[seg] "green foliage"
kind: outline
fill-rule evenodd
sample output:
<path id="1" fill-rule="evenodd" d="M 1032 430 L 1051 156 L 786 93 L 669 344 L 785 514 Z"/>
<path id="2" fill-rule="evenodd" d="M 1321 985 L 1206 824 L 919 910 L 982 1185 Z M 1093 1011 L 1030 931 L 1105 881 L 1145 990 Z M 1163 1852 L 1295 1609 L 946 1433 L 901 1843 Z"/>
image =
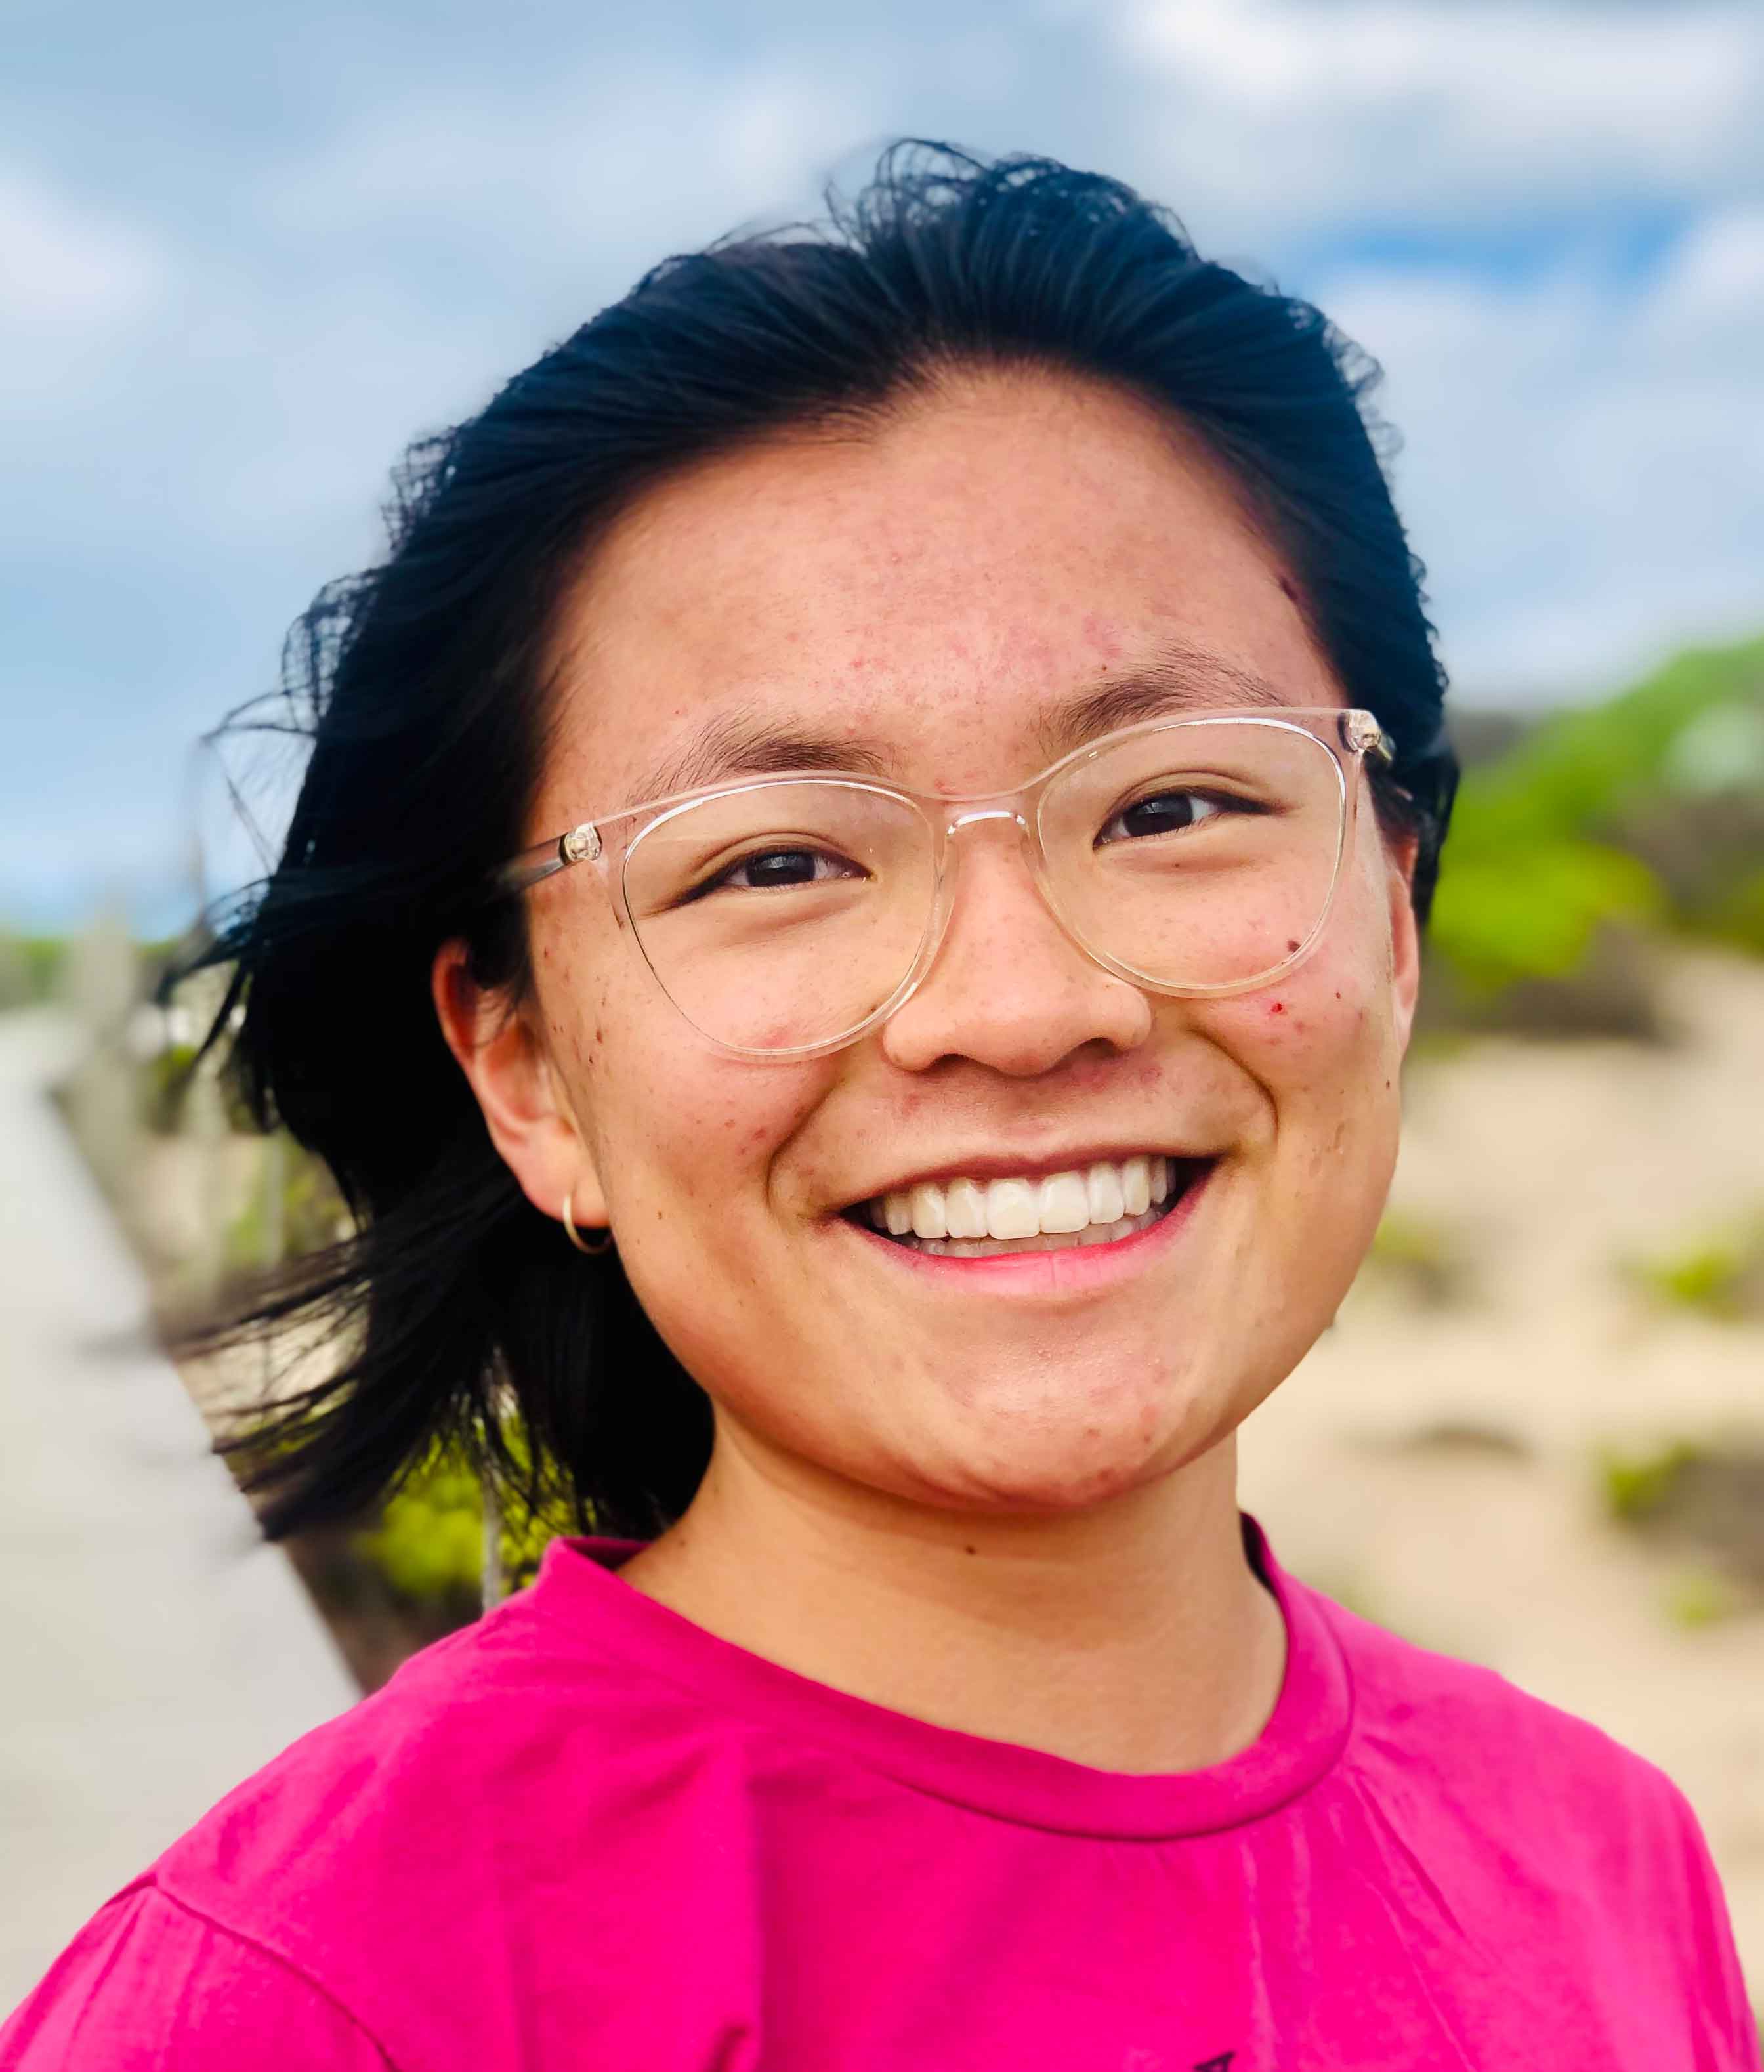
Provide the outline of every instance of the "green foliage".
<path id="1" fill-rule="evenodd" d="M 1706 916 L 1706 932 L 1714 939 L 1753 955 L 1764 956 L 1764 863 L 1757 869 L 1742 875 L 1712 903 Z"/>
<path id="2" fill-rule="evenodd" d="M 49 1000 L 56 993 L 68 947 L 64 938 L 16 934 L 0 927 L 0 1009 L 35 1005 Z"/>
<path id="3" fill-rule="evenodd" d="M 18 933 L 0 926 L 0 1009 L 44 1003 L 57 997 L 74 942 L 71 936 Z M 178 939 L 171 938 L 157 941 L 142 941 L 135 945 L 140 989 L 144 994 L 167 959 Z"/>
<path id="4" fill-rule="evenodd" d="M 1367 1262 L 1374 1273 L 1402 1288 L 1412 1299 L 1425 1307 L 1441 1307 L 1462 1295 L 1468 1276 L 1460 1247 L 1453 1233 L 1438 1222 L 1412 1211 L 1390 1208 L 1381 1219 L 1368 1252 Z"/>
<path id="5" fill-rule="evenodd" d="M 141 1068 L 141 1109 L 142 1123 L 150 1129 L 158 1134 L 174 1134 L 180 1126 L 191 1067 L 196 1051 L 192 1044 L 172 1044 L 144 1061 Z"/>
<path id="6" fill-rule="evenodd" d="M 483 1540 L 482 1499 L 478 1478 L 470 1467 L 437 1451 L 388 1500 L 377 1527 L 359 1536 L 354 1544 L 401 1594 L 426 1601 L 475 1594 L 479 1585 Z"/>
<path id="7" fill-rule="evenodd" d="M 420 1602 L 475 1599 L 480 1589 L 484 1533 L 483 1488 L 479 1476 L 458 1443 L 436 1445 L 385 1504 L 377 1526 L 355 1536 L 356 1549 L 375 1565 L 396 1591 Z M 529 1509 L 506 1484 L 501 1486 L 502 1520 L 500 1544 L 504 1578 L 511 1590 L 532 1581 L 545 1547 L 561 1533 L 574 1530 L 554 1490 L 537 1510 Z M 518 1420 L 505 1428 L 504 1439 L 523 1476 L 531 1457 Z"/>
<path id="8" fill-rule="evenodd" d="M 1688 1310 L 1725 1322 L 1738 1322 L 1764 1314 L 1764 1211 L 1723 1231 L 1701 1235 L 1684 1246 L 1630 1264 L 1630 1274 L 1652 1298 L 1664 1306 Z"/>
<path id="9" fill-rule="evenodd" d="M 1685 1441 L 1674 1440 L 1649 1453 L 1630 1455 L 1609 1448 L 1600 1453 L 1598 1466 L 1602 1494 L 1609 1515 L 1622 1523 L 1634 1523 L 1655 1515 L 1665 1507 L 1683 1473 L 1700 1458 L 1698 1449 Z"/>
<path id="10" fill-rule="evenodd" d="M 1728 1580 L 1708 1568 L 1687 1569 L 1672 1580 L 1665 1593 L 1661 1608 L 1670 1623 L 1692 1631 L 1709 1626 L 1732 1616 L 1740 1607 L 1739 1596 Z"/>
<path id="11" fill-rule="evenodd" d="M 1597 705 L 1555 714 L 1495 758 L 1466 771 L 1446 849 L 1433 929 L 1435 948 L 1471 992 L 1491 993 L 1526 980 L 1556 978 L 1577 969 L 1605 924 L 1665 924 L 1745 948 L 1764 948 L 1764 639 L 1725 650 L 1686 652 L 1631 690 Z"/>
<path id="12" fill-rule="evenodd" d="M 1618 850 L 1589 841 L 1560 840 L 1491 855 L 1454 850 L 1449 870 L 1442 875 L 1432 923 L 1433 944 L 1474 992 L 1487 993 L 1525 979 L 1560 977 L 1580 968 L 1602 923 L 1656 920 L 1664 913 L 1662 890 L 1646 865 Z"/>

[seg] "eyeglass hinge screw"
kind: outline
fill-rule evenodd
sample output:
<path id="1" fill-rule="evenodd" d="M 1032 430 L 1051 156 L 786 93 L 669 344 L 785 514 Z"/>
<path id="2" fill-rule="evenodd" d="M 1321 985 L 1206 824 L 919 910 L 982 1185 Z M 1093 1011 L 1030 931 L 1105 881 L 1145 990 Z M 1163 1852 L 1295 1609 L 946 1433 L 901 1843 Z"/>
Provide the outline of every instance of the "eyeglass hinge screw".
<path id="1" fill-rule="evenodd" d="M 595 860 L 601 854 L 602 843 L 597 830 L 591 824 L 585 824 L 571 830 L 563 837 L 561 845 L 561 853 L 568 862 Z"/>
<path id="2" fill-rule="evenodd" d="M 1347 729 L 1350 746 L 1355 750 L 1378 753 L 1386 761 L 1394 760 L 1394 746 L 1384 728 L 1371 715 L 1355 714 L 1348 722 Z"/>

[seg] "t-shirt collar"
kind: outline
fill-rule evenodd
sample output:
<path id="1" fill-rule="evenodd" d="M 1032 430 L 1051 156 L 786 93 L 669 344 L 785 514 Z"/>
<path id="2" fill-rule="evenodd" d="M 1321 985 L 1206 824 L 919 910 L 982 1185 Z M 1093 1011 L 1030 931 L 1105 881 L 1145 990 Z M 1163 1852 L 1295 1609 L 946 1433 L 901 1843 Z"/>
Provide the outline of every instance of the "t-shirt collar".
<path id="1" fill-rule="evenodd" d="M 617 1568 L 643 1542 L 569 1536 L 548 1545 L 528 1599 L 527 1615 L 544 1623 L 548 1644 L 565 1649 L 585 1646 L 603 1660 L 609 1652 L 686 1692 L 731 1724 L 739 1720 L 785 1738 L 834 1750 L 906 1786 L 995 1818 L 1051 1831 L 1145 1840 L 1222 1831 L 1261 1817 L 1311 1786 L 1334 1762 L 1347 1738 L 1352 1713 L 1351 1684 L 1341 1649 L 1314 1595 L 1280 1567 L 1256 1519 L 1240 1513 L 1247 1556 L 1275 1594 L 1287 1627 L 1287 1660 L 1274 1712 L 1255 1742 L 1224 1762 L 1199 1771 L 1153 1774 L 1104 1771 L 1047 1753 L 927 1722 L 820 1683 L 722 1638 L 618 1579 Z"/>

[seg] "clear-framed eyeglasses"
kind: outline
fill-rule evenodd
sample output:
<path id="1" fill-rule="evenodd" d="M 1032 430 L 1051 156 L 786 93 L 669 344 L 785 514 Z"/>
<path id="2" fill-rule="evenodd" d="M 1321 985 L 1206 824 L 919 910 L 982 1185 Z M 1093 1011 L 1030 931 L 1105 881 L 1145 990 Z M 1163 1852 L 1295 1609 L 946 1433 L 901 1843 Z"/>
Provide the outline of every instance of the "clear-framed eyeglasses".
<path id="1" fill-rule="evenodd" d="M 954 907 L 956 837 L 988 822 L 1014 827 L 1046 906 L 1081 951 L 1111 974 L 1155 993 L 1182 997 L 1231 996 L 1281 978 L 1313 952 L 1327 923 L 1355 829 L 1363 760 L 1394 761 L 1392 742 L 1371 712 L 1355 708 L 1226 709 L 1127 726 L 1067 754 L 1021 787 L 956 798 L 843 773 L 804 771 L 726 783 L 593 815 L 499 867 L 490 894 L 516 893 L 574 865 L 592 865 L 659 985 L 688 1022 L 718 1048 L 755 1060 L 796 1061 L 858 1041 L 905 1003 L 931 970 Z"/>

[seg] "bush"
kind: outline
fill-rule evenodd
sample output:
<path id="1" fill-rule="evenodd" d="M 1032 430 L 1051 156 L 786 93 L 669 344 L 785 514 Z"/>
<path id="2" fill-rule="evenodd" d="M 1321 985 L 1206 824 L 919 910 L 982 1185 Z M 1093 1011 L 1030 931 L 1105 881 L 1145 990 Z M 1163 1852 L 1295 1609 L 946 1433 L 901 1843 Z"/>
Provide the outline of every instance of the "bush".
<path id="1" fill-rule="evenodd" d="M 1603 1495 L 1609 1515 L 1621 1522 L 1631 1524 L 1658 1515 L 1666 1506 L 1683 1471 L 1699 1457 L 1696 1449 L 1685 1441 L 1673 1441 L 1650 1455 L 1627 1456 L 1608 1449 L 1600 1455 L 1600 1470 Z"/>
<path id="2" fill-rule="evenodd" d="M 1703 1235 L 1677 1249 L 1629 1264 L 1628 1274 L 1657 1304 L 1688 1310 L 1724 1322 L 1736 1323 L 1764 1317 L 1764 1211 L 1725 1230 Z"/>
<path id="3" fill-rule="evenodd" d="M 1515 738 L 1466 768 L 1444 859 L 1432 933 L 1436 952 L 1472 1005 L 1523 983 L 1557 983 L 1578 972 L 1602 933 L 1663 927 L 1744 949 L 1764 950 L 1764 639 L 1723 650 L 1684 653 L 1636 688 L 1596 705 L 1556 713 Z"/>
<path id="4" fill-rule="evenodd" d="M 421 1602 L 479 1601 L 484 1547 L 483 1492 L 480 1478 L 459 1445 L 438 1445 L 387 1500 L 377 1525 L 356 1536 L 353 1544 L 400 1594 Z M 506 1483 L 498 1485 L 503 1513 L 500 1544 L 505 1585 L 512 1591 L 532 1581 L 546 1546 L 561 1533 L 575 1529 L 555 1508 L 530 1509 Z M 529 1471 L 530 1455 L 517 1421 L 505 1428 L 505 1439 L 523 1476 Z"/>
<path id="5" fill-rule="evenodd" d="M 1400 1289 L 1417 1306 L 1441 1308 L 1464 1297 L 1470 1277 L 1461 1247 L 1455 1236 L 1441 1224 L 1410 1211 L 1392 1209 L 1381 1219 L 1368 1252 L 1367 1265 L 1372 1276 Z"/>
<path id="6" fill-rule="evenodd" d="M 1757 1602 L 1764 1589 L 1764 1437 L 1754 1432 L 1696 1441 L 1676 1437 L 1644 1453 L 1626 1455 L 1608 1449 L 1599 1457 L 1599 1473 L 1606 1507 L 1612 1518 L 1665 1547 L 1695 1551 L 1721 1582 L 1731 1584 L 1749 1605 Z"/>

